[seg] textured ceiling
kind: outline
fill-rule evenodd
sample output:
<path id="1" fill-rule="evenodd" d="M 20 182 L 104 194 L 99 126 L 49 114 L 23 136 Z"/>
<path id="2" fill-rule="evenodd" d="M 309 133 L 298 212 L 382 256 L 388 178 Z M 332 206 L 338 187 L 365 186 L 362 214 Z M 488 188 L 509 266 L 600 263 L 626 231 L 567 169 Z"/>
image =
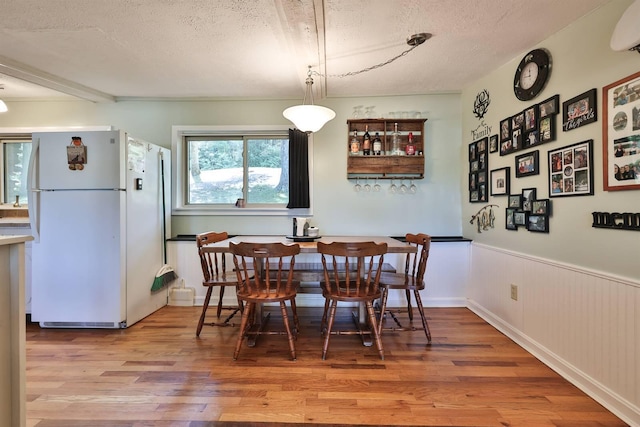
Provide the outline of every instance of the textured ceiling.
<path id="1" fill-rule="evenodd" d="M 456 91 L 509 61 L 577 19 L 611 0 L 201 0 L 3 0 L 0 15 L 0 73 L 1 97 L 5 99 L 60 97 L 64 93 L 98 101 L 128 98 L 218 98 L 237 97 L 255 99 L 297 98 L 302 96 L 308 64 L 326 77 L 315 76 L 316 99 L 323 97 L 424 94 Z M 406 37 L 419 32 L 433 33 L 433 37 L 407 55 L 384 67 L 351 77 L 331 77 L 363 69 L 390 59 L 408 48 Z"/>

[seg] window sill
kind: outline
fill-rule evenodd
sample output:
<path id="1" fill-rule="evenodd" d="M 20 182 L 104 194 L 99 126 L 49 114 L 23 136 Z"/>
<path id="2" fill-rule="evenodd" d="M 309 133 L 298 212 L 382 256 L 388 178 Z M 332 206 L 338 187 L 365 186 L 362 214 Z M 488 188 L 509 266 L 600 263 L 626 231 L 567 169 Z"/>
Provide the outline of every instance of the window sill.
<path id="1" fill-rule="evenodd" d="M 308 208 L 301 209 L 275 208 L 276 207 L 266 208 L 251 207 L 239 208 L 234 207 L 226 208 L 206 208 L 195 207 L 191 208 L 174 208 L 172 211 L 172 215 L 181 216 L 198 215 L 211 216 L 281 216 L 304 215 L 313 215 L 312 209 Z"/>

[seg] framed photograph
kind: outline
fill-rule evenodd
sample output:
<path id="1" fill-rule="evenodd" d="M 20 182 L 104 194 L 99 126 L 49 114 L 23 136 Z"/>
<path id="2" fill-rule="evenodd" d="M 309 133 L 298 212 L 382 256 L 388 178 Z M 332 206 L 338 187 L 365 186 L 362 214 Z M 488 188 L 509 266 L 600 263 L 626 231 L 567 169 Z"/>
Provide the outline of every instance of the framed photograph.
<path id="1" fill-rule="evenodd" d="M 521 193 L 516 195 L 509 195 L 508 200 L 508 208 L 512 208 L 515 210 L 521 210 L 522 206 L 522 197 Z"/>
<path id="2" fill-rule="evenodd" d="M 559 110 L 559 95 L 557 94 L 550 98 L 541 102 L 539 105 L 539 116 L 542 120 L 542 118 L 558 114 Z"/>
<path id="3" fill-rule="evenodd" d="M 594 180 L 593 175 L 593 140 L 588 140 L 578 143 L 548 151 L 549 169 L 549 197 L 573 196 L 593 195 L 594 191 L 593 184 Z"/>
<path id="4" fill-rule="evenodd" d="M 471 192 L 470 190 L 469 202 L 479 202 L 479 194 L 478 190 L 472 190 Z"/>
<path id="5" fill-rule="evenodd" d="M 505 223 L 505 228 L 508 230 L 513 230 L 517 231 L 518 227 L 515 222 L 515 214 L 518 210 L 514 208 L 507 208 L 506 210 Z"/>
<path id="6" fill-rule="evenodd" d="M 551 203 L 549 199 L 541 199 L 539 200 L 534 200 L 533 203 L 532 214 L 546 215 L 549 216 L 551 215 Z"/>
<path id="7" fill-rule="evenodd" d="M 516 129 L 522 129 L 525 122 L 525 117 L 524 112 L 520 112 L 512 117 L 512 131 Z"/>
<path id="8" fill-rule="evenodd" d="M 596 89 L 594 88 L 567 101 L 563 102 L 563 131 L 569 131 L 577 128 L 597 121 Z"/>
<path id="9" fill-rule="evenodd" d="M 505 166 L 504 168 L 492 170 L 491 173 L 491 196 L 508 195 L 510 191 L 510 168 Z"/>
<path id="10" fill-rule="evenodd" d="M 518 178 L 539 174 L 539 151 L 535 149 L 535 151 L 516 156 L 515 160 L 515 164 L 516 176 Z"/>
<path id="11" fill-rule="evenodd" d="M 478 154 L 478 170 L 485 170 L 487 167 L 487 155 L 489 155 L 485 152 L 483 152 Z"/>
<path id="12" fill-rule="evenodd" d="M 477 160 L 470 162 L 470 171 L 473 172 L 477 172 L 479 169 L 479 163 Z"/>
<path id="13" fill-rule="evenodd" d="M 537 109 L 537 105 L 534 105 L 524 110 L 524 127 L 526 131 L 530 131 L 536 129 L 537 129 L 538 114 Z"/>
<path id="14" fill-rule="evenodd" d="M 536 232 L 549 233 L 549 225 L 548 216 L 544 215 L 540 215 L 530 214 L 528 217 L 527 228 L 529 231 Z"/>
<path id="15" fill-rule="evenodd" d="M 500 141 L 505 141 L 510 140 L 511 134 L 511 118 L 503 119 L 500 123 Z"/>
<path id="16" fill-rule="evenodd" d="M 516 211 L 514 214 L 514 222 L 516 226 L 524 226 L 526 227 L 528 223 L 528 217 L 529 213 L 525 211 Z"/>
<path id="17" fill-rule="evenodd" d="M 516 129 L 514 129 L 512 133 L 512 147 L 510 152 L 514 152 L 522 149 L 523 147 L 523 137 L 524 139 L 523 133 L 524 131 L 520 128 Z"/>
<path id="18" fill-rule="evenodd" d="M 603 189 L 607 191 L 628 190 L 640 190 L 640 71 L 611 84 L 603 87 L 603 150 Z"/>
<path id="19" fill-rule="evenodd" d="M 486 202 L 488 199 L 487 188 L 486 190 L 487 184 L 485 183 L 481 184 L 478 184 L 478 201 L 481 202 Z"/>
<path id="20" fill-rule="evenodd" d="M 539 120 L 539 143 L 545 143 L 555 141 L 556 137 L 555 121 L 556 123 L 555 114 L 550 116 L 544 117 Z"/>
<path id="21" fill-rule="evenodd" d="M 477 188 L 477 174 L 475 173 L 470 173 L 469 176 L 469 190 L 476 190 Z"/>
<path id="22" fill-rule="evenodd" d="M 529 148 L 533 146 L 538 145 L 540 142 L 539 131 L 536 129 L 529 131 L 526 132 L 524 140 L 524 147 L 522 148 Z"/>
<path id="23" fill-rule="evenodd" d="M 531 212 L 533 208 L 533 202 L 536 198 L 536 188 L 528 188 L 522 190 L 521 207 L 523 211 Z"/>
<path id="24" fill-rule="evenodd" d="M 477 173 L 477 183 L 480 184 L 486 183 L 486 172 L 481 172 Z"/>
<path id="25" fill-rule="evenodd" d="M 488 138 L 486 137 L 482 139 L 481 139 L 476 142 L 477 150 L 478 153 L 483 153 L 487 151 L 488 142 Z"/>
<path id="26" fill-rule="evenodd" d="M 492 153 L 497 152 L 498 150 L 498 135 L 496 134 L 497 135 L 492 135 L 489 140 L 489 152 Z"/>
<path id="27" fill-rule="evenodd" d="M 471 162 L 477 160 L 477 146 L 476 142 L 472 142 L 474 143 L 469 144 L 469 162 Z"/>

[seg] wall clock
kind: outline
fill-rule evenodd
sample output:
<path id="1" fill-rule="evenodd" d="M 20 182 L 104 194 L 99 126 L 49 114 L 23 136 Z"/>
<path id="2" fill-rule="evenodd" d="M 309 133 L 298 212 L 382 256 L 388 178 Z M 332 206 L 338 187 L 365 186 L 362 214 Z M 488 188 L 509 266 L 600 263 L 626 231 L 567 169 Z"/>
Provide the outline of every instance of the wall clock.
<path id="1" fill-rule="evenodd" d="M 534 49 L 523 57 L 516 70 L 514 78 L 514 93 L 517 98 L 522 101 L 527 101 L 532 99 L 540 93 L 549 79 L 551 71 L 551 60 L 549 52 L 544 49 Z"/>

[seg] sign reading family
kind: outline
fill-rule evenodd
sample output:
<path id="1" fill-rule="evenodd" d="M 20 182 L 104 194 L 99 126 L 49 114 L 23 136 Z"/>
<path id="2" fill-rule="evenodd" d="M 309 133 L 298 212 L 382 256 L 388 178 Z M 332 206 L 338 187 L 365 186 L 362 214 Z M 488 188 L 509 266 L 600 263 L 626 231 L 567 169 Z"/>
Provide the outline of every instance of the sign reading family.
<path id="1" fill-rule="evenodd" d="M 563 131 L 569 131 L 590 123 L 597 121 L 596 89 L 594 88 L 563 103 Z"/>
<path id="2" fill-rule="evenodd" d="M 490 96 L 488 91 L 485 89 L 478 93 L 474 102 L 473 109 L 474 114 L 481 122 L 476 128 L 471 130 L 472 137 L 473 141 L 479 139 L 490 136 L 492 127 L 486 124 L 483 118 L 487 111 L 490 104 Z"/>

